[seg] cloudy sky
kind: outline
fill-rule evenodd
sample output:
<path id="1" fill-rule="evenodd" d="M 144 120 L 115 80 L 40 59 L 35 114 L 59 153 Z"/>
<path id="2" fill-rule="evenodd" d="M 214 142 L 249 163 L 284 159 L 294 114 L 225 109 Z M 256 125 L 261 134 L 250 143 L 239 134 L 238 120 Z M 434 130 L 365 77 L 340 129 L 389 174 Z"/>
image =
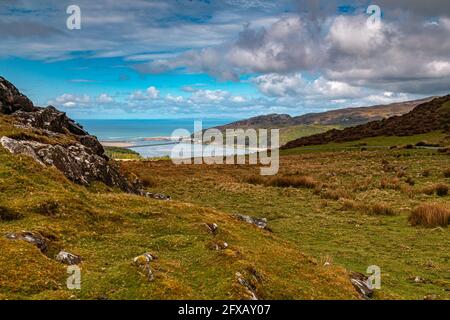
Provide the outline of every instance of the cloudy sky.
<path id="1" fill-rule="evenodd" d="M 432 0 L 362 1 L 317 0 L 281 1 L 263 0 L 129 0 L 125 1 L 1 0 L 0 8 L 0 74 L 16 84 L 20 89 L 39 105 L 54 105 L 78 119 L 99 118 L 238 118 L 271 113 L 301 114 L 351 106 L 371 105 L 450 93 L 450 1 Z M 81 30 L 67 29 L 67 7 L 76 4 L 81 10 Z M 379 23 L 376 10 L 368 12 L 369 6 L 375 4 L 381 9 Z"/>

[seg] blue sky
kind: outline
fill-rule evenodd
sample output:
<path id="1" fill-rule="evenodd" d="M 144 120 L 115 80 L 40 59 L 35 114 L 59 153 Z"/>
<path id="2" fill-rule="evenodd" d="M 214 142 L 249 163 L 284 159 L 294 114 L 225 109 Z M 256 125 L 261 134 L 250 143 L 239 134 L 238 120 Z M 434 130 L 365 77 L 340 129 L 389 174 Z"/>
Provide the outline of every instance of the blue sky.
<path id="1" fill-rule="evenodd" d="M 447 93 L 450 87 L 450 5 L 431 0 L 424 4 L 420 1 L 378 1 L 381 19 L 375 28 L 367 23 L 371 16 L 367 11 L 370 1 L 337 1 L 192 0 L 154 1 L 148 0 L 110 1 L 4 0 L 0 8 L 0 75 L 11 81 L 37 104 L 44 106 L 52 104 L 78 119 L 97 118 L 240 118 L 271 113 L 287 113 L 294 115 L 352 106 L 381 104 Z M 81 10 L 81 30 L 67 30 L 67 6 L 77 4 Z"/>

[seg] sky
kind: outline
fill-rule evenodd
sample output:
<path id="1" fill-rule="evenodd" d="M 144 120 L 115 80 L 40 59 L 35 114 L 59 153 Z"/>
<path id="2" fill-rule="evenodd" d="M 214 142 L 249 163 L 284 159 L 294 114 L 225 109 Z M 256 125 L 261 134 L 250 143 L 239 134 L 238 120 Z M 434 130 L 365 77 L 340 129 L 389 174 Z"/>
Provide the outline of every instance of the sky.
<path id="1" fill-rule="evenodd" d="M 365 1 L 313 0 L 219 0 L 129 0 L 125 1 L 103 0 L 90 1 L 64 0 L 0 0 L 0 75 L 11 81 L 36 104 L 42 106 L 53 105 L 77 119 L 244 118 L 263 114 L 280 113 L 295 115 L 347 107 L 382 104 L 450 93 L 450 1 L 432 0 Z M 80 29 L 69 29 L 66 22 L 74 17 L 66 9 L 75 4 L 80 10 Z"/>

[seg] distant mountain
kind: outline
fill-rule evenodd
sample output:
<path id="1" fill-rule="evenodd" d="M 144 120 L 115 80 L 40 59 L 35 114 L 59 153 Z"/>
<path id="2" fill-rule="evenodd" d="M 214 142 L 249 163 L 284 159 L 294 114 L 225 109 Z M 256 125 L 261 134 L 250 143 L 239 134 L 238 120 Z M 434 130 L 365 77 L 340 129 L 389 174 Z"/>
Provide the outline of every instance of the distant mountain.
<path id="1" fill-rule="evenodd" d="M 440 130 L 450 131 L 450 95 L 437 98 L 421 104 L 408 113 L 401 116 L 394 116 L 389 118 L 339 130 L 334 129 L 324 133 L 301 138 L 288 142 L 282 149 L 287 149 L 311 145 L 318 145 L 333 142 L 342 142 L 359 140 L 365 138 L 381 136 L 407 136 L 426 133 L 433 131 Z"/>
<path id="2" fill-rule="evenodd" d="M 319 113 L 308 114 L 294 118 L 295 124 L 306 124 L 310 125 L 312 124 L 331 125 L 354 126 L 395 116 L 400 116 L 409 112 L 422 103 L 429 102 L 436 97 L 430 97 L 424 99 L 394 103 L 386 105 L 378 105 L 367 107 L 348 108 Z"/>
<path id="3" fill-rule="evenodd" d="M 285 114 L 272 114 L 260 116 L 238 121 L 218 127 L 219 130 L 238 128 L 268 128 L 283 127 L 303 125 L 324 125 L 345 126 L 345 127 L 358 125 L 374 121 L 402 115 L 408 113 L 420 104 L 430 101 L 436 97 L 431 97 L 425 99 L 402 102 L 385 105 L 378 105 L 366 107 L 347 108 L 319 113 L 313 113 L 295 117 Z"/>

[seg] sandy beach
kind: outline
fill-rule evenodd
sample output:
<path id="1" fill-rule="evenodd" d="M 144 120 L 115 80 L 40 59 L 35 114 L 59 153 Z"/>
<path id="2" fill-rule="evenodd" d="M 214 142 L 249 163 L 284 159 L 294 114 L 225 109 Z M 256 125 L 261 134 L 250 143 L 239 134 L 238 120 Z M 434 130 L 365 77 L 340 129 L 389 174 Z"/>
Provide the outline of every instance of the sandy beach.
<path id="1" fill-rule="evenodd" d="M 133 147 L 134 145 L 133 143 L 120 141 L 101 141 L 101 144 L 105 147 L 119 147 L 126 148 Z"/>

